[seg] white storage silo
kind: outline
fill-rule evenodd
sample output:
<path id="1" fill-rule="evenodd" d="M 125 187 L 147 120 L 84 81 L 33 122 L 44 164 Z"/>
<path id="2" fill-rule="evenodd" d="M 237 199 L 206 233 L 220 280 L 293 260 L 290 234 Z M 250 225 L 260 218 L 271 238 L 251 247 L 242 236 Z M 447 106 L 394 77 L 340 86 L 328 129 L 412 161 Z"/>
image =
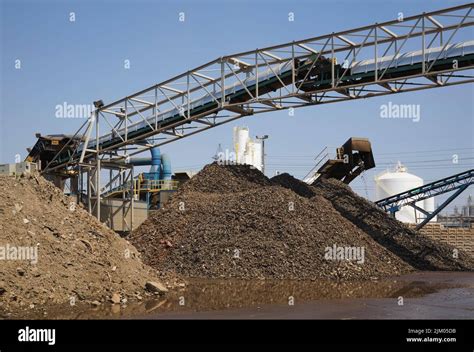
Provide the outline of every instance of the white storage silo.
<path id="1" fill-rule="evenodd" d="M 234 127 L 234 148 L 236 155 L 236 162 L 239 163 L 243 163 L 241 164 L 247 163 L 246 157 L 246 153 L 247 145 L 249 138 L 249 129 L 245 127 Z"/>
<path id="2" fill-rule="evenodd" d="M 386 171 L 380 174 L 375 177 L 376 189 L 376 199 L 379 200 L 423 185 L 423 179 L 415 175 L 408 173 L 406 168 L 399 162 L 394 171 Z M 410 206 L 405 206 L 396 212 L 396 218 L 401 221 L 407 223 L 416 223 L 421 221 L 426 216 Z M 416 203 L 417 206 L 423 209 L 434 211 L 434 197 L 429 200 L 421 201 Z M 426 207 L 430 208 L 432 209 L 426 209 Z"/>
<path id="3" fill-rule="evenodd" d="M 247 143 L 245 152 L 244 156 L 243 161 L 242 163 L 248 165 L 252 165 L 252 146 L 253 144 L 251 140 L 250 139 Z"/>
<path id="4" fill-rule="evenodd" d="M 252 165 L 260 171 L 262 171 L 262 143 L 258 141 L 254 141 L 251 143 L 252 159 L 251 165 Z"/>
<path id="5" fill-rule="evenodd" d="M 435 210 L 435 197 L 431 197 L 424 200 L 424 205 L 423 209 L 431 213 L 432 212 Z M 437 220 L 437 216 L 435 216 L 429 221 L 432 222 L 433 222 Z M 424 215 L 423 216 L 424 218 Z"/>
<path id="6" fill-rule="evenodd" d="M 263 147 L 261 141 L 254 141 L 250 136 L 248 127 L 234 127 L 233 131 L 234 137 L 234 150 L 236 157 L 236 163 L 240 164 L 244 164 L 251 165 L 258 169 L 258 170 L 262 171 L 262 157 Z"/>

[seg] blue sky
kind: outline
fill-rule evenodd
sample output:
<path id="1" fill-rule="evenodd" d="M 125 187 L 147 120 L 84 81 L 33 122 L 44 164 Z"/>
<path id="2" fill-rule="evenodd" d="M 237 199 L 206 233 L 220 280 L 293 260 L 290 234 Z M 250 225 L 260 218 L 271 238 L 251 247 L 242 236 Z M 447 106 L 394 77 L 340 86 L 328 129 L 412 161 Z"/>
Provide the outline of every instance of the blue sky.
<path id="1" fill-rule="evenodd" d="M 1 0 L 0 162 L 14 162 L 15 154 L 26 155 L 25 148 L 35 143 L 34 133 L 72 133 L 83 123 L 80 119 L 55 119 L 55 106 L 64 102 L 75 104 L 88 104 L 100 98 L 108 103 L 223 55 L 329 33 L 393 19 L 402 11 L 406 16 L 465 3 L 461 1 L 259 1 L 20 1 Z M 175 169 L 197 169 L 210 161 L 220 142 L 225 147 L 231 147 L 232 128 L 237 125 L 249 126 L 252 135 L 268 134 L 271 138 L 266 142 L 268 176 L 277 170 L 301 177 L 311 168 L 313 158 L 323 147 L 340 145 L 351 135 L 371 138 L 378 168 L 367 173 L 365 184 L 359 180 L 353 184 L 358 193 L 373 195 L 373 176 L 398 160 L 412 166 L 412 172 L 429 181 L 471 168 L 474 163 L 473 84 L 297 109 L 293 118 L 285 111 L 251 116 L 161 148 L 171 156 Z M 380 106 L 389 102 L 403 104 L 421 104 L 421 119 L 418 124 L 408 120 L 380 119 Z M 453 154 L 459 154 L 459 165 L 450 163 Z M 178 22 L 178 12 L 185 12 L 185 22 Z M 295 13 L 295 22 L 288 22 L 288 12 Z M 123 66 L 124 60 L 130 60 L 131 68 L 126 71 Z M 14 69 L 16 58 L 21 60 L 21 70 Z M 70 11 L 75 13 L 76 22 L 69 22 Z M 457 203 L 465 202 L 466 193 Z"/>

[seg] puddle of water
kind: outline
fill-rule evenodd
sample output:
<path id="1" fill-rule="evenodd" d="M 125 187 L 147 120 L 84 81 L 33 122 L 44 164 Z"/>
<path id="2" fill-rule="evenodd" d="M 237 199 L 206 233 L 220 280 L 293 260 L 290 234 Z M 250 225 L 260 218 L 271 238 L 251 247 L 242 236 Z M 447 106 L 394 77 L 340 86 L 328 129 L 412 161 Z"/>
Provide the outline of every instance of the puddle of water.
<path id="1" fill-rule="evenodd" d="M 130 303 L 125 306 L 106 304 L 96 307 L 80 304 L 72 307 L 68 305 L 49 307 L 41 307 L 22 316 L 12 316 L 12 318 L 49 319 L 112 319 L 132 317 L 143 318 L 173 312 L 188 312 L 218 311 L 232 309 L 259 307 L 263 305 L 288 305 L 292 298 L 299 303 L 305 302 L 367 298 L 395 298 L 401 296 L 408 298 L 420 297 L 450 288 L 474 287 L 474 273 L 424 273 L 412 274 L 380 281 L 348 282 L 322 281 L 282 281 L 264 280 L 254 281 L 232 280 L 190 280 L 186 288 L 176 291 L 170 291 L 166 296 L 139 302 Z"/>

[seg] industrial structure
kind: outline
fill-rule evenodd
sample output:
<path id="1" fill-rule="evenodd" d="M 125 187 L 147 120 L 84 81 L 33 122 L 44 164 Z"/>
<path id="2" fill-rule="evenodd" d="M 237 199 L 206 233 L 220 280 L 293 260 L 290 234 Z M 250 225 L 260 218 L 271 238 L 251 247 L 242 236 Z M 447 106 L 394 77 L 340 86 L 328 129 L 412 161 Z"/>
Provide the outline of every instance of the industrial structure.
<path id="1" fill-rule="evenodd" d="M 122 214 L 133 214 L 137 193 L 132 158 L 138 154 L 246 116 L 273 111 L 435 88 L 474 82 L 474 52 L 472 3 L 377 24 L 221 57 L 167 80 L 108 104 L 100 100 L 94 102 L 96 109 L 88 120 L 73 135 L 46 139 L 40 137 L 28 156 L 29 161 L 41 161 L 42 173 L 59 184 L 70 183 L 70 187 L 87 206 L 90 212 L 101 218 L 101 202 L 112 194 L 119 200 Z M 158 182 L 157 193 L 169 186 L 167 182 Z M 130 222 L 124 228 L 133 228 Z"/>
<path id="2" fill-rule="evenodd" d="M 31 174 L 37 171 L 38 171 L 38 164 L 25 161 L 24 162 L 16 163 L 4 164 L 0 164 L 0 175 L 13 176 L 17 176 Z"/>
<path id="3" fill-rule="evenodd" d="M 247 127 L 234 127 L 233 134 L 233 138 L 235 157 L 237 159 L 234 161 L 238 164 L 245 164 L 250 165 L 263 172 L 264 164 L 263 145 L 262 141 L 257 138 L 255 140 L 250 137 L 249 130 Z"/>
<path id="4" fill-rule="evenodd" d="M 331 156 L 330 152 L 326 146 L 315 158 L 316 164 L 304 178 L 304 181 L 309 184 L 313 184 L 321 179 L 334 178 L 348 184 L 365 171 L 375 167 L 375 162 L 370 141 L 366 138 L 351 137 L 340 147 L 336 149 L 336 156 Z"/>
<path id="5" fill-rule="evenodd" d="M 425 215 L 424 220 L 415 227 L 419 229 L 425 225 L 465 190 L 474 183 L 474 168 L 467 171 L 451 176 L 414 188 L 405 191 L 375 202 L 375 204 L 393 215 L 405 206 L 410 206 Z M 444 202 L 431 212 L 426 209 L 419 207 L 420 202 L 438 195 L 454 191 Z"/>
<path id="6" fill-rule="evenodd" d="M 376 176 L 375 177 L 375 197 L 376 201 L 384 199 L 406 191 L 411 189 L 418 188 L 424 185 L 424 180 L 420 177 L 408 172 L 407 168 L 399 162 L 398 163 L 394 170 L 387 170 Z M 400 207 L 395 213 L 395 217 L 402 222 L 415 224 L 423 221 L 426 217 L 426 213 L 433 213 L 435 206 L 435 197 L 430 197 L 414 203 L 415 207 L 412 207 L 408 205 Z M 430 221 L 436 221 L 436 216 L 433 216 Z"/>
<path id="7" fill-rule="evenodd" d="M 111 168 L 107 187 L 102 190 L 102 198 L 99 215 L 101 220 L 117 232 L 127 232 L 141 224 L 147 217 L 148 210 L 158 209 L 176 191 L 179 180 L 172 180 L 171 160 L 167 154 L 161 154 L 158 147 L 150 148 L 150 157 L 137 157 L 121 159 L 115 166 L 118 171 L 114 174 Z M 16 170 L 24 164 L 30 169 L 40 168 L 46 164 L 68 143 L 77 145 L 81 142 L 81 138 L 64 135 L 51 135 L 43 136 L 37 133 L 38 140 L 32 148 L 28 148 L 29 153 L 24 163 L 16 164 L 10 164 L 10 168 Z M 71 170 L 68 174 L 71 178 L 68 183 L 66 177 L 48 173 L 44 173 L 45 177 L 69 194 L 77 196 L 78 200 L 90 207 L 96 207 L 88 196 L 88 189 L 82 189 L 77 185 L 82 181 L 76 179 L 77 174 Z M 140 166 L 150 166 L 149 171 L 140 173 L 134 176 L 133 169 Z M 95 187 L 92 183 L 85 187 Z M 178 174 L 179 179 L 184 175 Z"/>
<path id="8" fill-rule="evenodd" d="M 474 203 L 471 195 L 469 195 L 466 202 L 463 206 L 459 207 L 455 206 L 453 213 L 443 213 L 438 215 L 438 222 L 442 224 L 447 227 L 473 227 L 474 221 Z"/>

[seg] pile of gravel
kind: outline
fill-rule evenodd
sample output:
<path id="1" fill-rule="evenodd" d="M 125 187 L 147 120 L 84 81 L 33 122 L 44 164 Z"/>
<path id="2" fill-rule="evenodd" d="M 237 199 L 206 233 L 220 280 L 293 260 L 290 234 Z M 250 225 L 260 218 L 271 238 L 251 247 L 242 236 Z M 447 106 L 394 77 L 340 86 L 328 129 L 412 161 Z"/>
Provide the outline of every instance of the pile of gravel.
<path id="1" fill-rule="evenodd" d="M 283 173 L 278 175 L 271 178 L 271 182 L 276 185 L 279 185 L 285 188 L 289 189 L 293 191 L 299 195 L 308 198 L 310 198 L 316 195 L 315 189 L 309 185 L 304 182 L 297 179 L 287 173 Z"/>
<path id="2" fill-rule="evenodd" d="M 287 174 L 280 175 L 270 180 L 257 170 L 244 165 L 222 166 L 215 163 L 207 166 L 181 188 L 164 209 L 158 211 L 146 221 L 131 235 L 130 240 L 142 254 L 145 263 L 161 271 L 177 273 L 189 277 L 213 278 L 274 279 L 329 279 L 364 280 L 402 274 L 416 269 L 425 270 L 474 270 L 473 258 L 460 251 L 456 259 L 454 247 L 433 241 L 412 231 L 401 223 L 391 218 L 370 202 L 358 196 L 347 185 L 335 180 L 322 180 L 311 187 Z M 364 250 L 364 261 L 345 256 L 332 258 L 330 248 L 339 251 L 348 248 Z"/>
<path id="3" fill-rule="evenodd" d="M 474 269 L 474 258 L 467 253 L 459 250 L 449 245 L 433 240 L 422 234 L 414 231 L 404 224 L 390 217 L 373 203 L 364 198 L 359 196 L 347 185 L 337 179 L 317 179 L 311 186 L 287 174 L 272 177 L 271 182 L 292 190 L 296 193 L 308 198 L 313 198 L 315 194 L 321 196 L 330 201 L 335 209 L 345 218 L 350 221 L 380 244 L 418 270 L 445 270 L 468 271 Z"/>
<path id="4" fill-rule="evenodd" d="M 206 167 L 183 187 L 166 206 L 142 224 L 129 239 L 142 254 L 146 263 L 159 270 L 176 272 L 186 277 L 264 279 L 342 279 L 351 280 L 372 279 L 405 273 L 414 270 L 410 266 L 379 244 L 336 211 L 329 201 L 319 196 L 308 199 L 280 186 L 272 184 L 263 174 L 246 166 L 221 166 L 213 164 Z M 328 249 L 351 247 L 364 251 L 363 260 L 349 260 L 327 257 Z"/>
<path id="5" fill-rule="evenodd" d="M 0 176 L 0 276 L 0 317 L 7 316 L 13 312 L 17 316 L 23 317 L 23 311 L 29 311 L 38 307 L 69 303 L 73 300 L 77 302 L 100 304 L 113 301 L 117 303 L 136 300 L 148 294 L 145 288 L 147 281 L 159 282 L 158 276 L 171 287 L 176 285 L 173 275 L 161 275 L 141 261 L 139 253 L 127 240 L 123 239 L 84 210 L 51 183 L 37 175 L 19 178 Z"/>
<path id="6" fill-rule="evenodd" d="M 404 224 L 389 216 L 373 203 L 358 195 L 347 185 L 335 179 L 321 179 L 313 185 L 316 193 L 329 200 L 337 211 L 380 244 L 401 258 L 415 268 L 421 270 L 448 270 L 467 271 L 474 270 L 474 258 L 467 253 L 447 244 L 433 240 L 422 234 L 414 231 Z"/>
<path id="7" fill-rule="evenodd" d="M 247 165 L 220 165 L 215 162 L 205 166 L 198 174 L 183 185 L 180 191 L 185 192 L 225 193 L 252 190 L 257 186 L 268 186 L 272 184 L 267 177 L 254 167 Z"/>

